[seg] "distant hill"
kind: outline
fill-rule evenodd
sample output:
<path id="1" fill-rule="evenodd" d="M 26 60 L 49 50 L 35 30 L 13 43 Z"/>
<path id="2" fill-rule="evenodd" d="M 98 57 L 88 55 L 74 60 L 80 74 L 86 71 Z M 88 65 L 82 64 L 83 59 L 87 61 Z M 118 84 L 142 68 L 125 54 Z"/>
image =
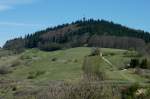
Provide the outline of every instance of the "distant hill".
<path id="1" fill-rule="evenodd" d="M 59 49 L 63 47 L 70 47 L 89 46 L 94 46 L 103 47 L 116 48 L 127 49 L 131 48 L 138 49 L 143 48 L 145 45 L 145 43 L 149 43 L 150 41 L 150 33 L 142 31 L 143 30 L 137 30 L 118 24 L 104 20 L 98 20 L 90 19 L 86 20 L 85 18 L 82 20 L 81 20 L 67 24 L 59 25 L 55 27 L 48 28 L 44 30 L 36 32 L 35 33 L 26 35 L 25 38 L 16 38 L 12 40 L 7 41 L 3 48 L 12 50 L 13 49 L 20 49 L 20 47 L 22 52 L 22 48 L 38 48 L 43 50 L 47 50 L 47 51 Z"/>

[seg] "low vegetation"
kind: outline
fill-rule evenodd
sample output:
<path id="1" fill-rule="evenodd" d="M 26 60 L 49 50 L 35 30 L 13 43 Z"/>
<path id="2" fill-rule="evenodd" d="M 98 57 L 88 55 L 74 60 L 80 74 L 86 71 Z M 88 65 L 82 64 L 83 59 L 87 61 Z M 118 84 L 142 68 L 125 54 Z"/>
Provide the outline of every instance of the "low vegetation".
<path id="1" fill-rule="evenodd" d="M 138 59 L 131 59 L 130 63 L 129 68 L 136 68 L 149 69 L 150 68 L 148 62 L 149 61 L 145 58 L 140 60 Z"/>
<path id="2" fill-rule="evenodd" d="M 0 75 L 4 75 L 7 74 L 11 72 L 9 69 L 10 68 L 4 67 L 0 67 Z"/>
<path id="3" fill-rule="evenodd" d="M 60 84 L 56 83 L 49 86 L 48 89 L 43 91 L 43 94 L 40 94 L 36 97 L 40 97 L 41 99 L 45 98 L 46 99 L 120 99 L 120 93 L 119 88 L 109 85 L 107 85 L 100 83 L 94 84 L 91 82 L 85 80 L 78 83 L 74 84 L 69 83 L 65 83 L 61 82 Z"/>
<path id="4" fill-rule="evenodd" d="M 29 77 L 28 75 L 27 79 L 34 79 L 39 76 L 44 74 L 45 72 L 46 71 L 42 71 L 38 70 L 40 71 L 29 72 Z"/>
<path id="5" fill-rule="evenodd" d="M 102 49 L 96 48 L 93 52 L 92 48 L 86 47 L 77 47 L 79 48 L 64 49 L 50 52 L 46 52 L 36 49 L 30 49 L 20 54 L 14 54 L 10 56 L 2 56 L 0 60 L 0 98 L 5 99 L 65 99 L 149 99 L 149 79 L 148 75 L 150 75 L 149 69 L 145 68 L 145 66 L 149 66 L 149 58 L 141 56 L 135 57 L 137 54 L 135 51 L 133 54 L 130 50 L 126 55 L 127 50 L 114 49 L 106 48 L 100 48 Z M 125 68 L 128 64 L 135 67 L 133 68 Z M 144 95 L 137 93 L 141 90 L 144 90 Z M 104 55 L 100 55 L 101 52 Z M 132 53 L 132 56 L 128 54 Z M 137 65 L 139 68 L 137 69 Z"/>

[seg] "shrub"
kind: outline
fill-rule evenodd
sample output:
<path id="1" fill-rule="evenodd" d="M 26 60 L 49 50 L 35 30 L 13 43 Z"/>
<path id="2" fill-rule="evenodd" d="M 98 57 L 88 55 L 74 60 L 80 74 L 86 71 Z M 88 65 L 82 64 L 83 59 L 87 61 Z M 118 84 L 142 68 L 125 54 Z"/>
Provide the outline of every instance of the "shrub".
<path id="1" fill-rule="evenodd" d="M 139 64 L 139 59 L 131 59 L 130 63 L 130 67 L 133 68 L 138 67 L 140 63 Z"/>
<path id="2" fill-rule="evenodd" d="M 29 77 L 28 75 L 27 79 L 32 79 L 36 78 L 36 76 L 33 72 L 29 72 Z"/>
<path id="3" fill-rule="evenodd" d="M 76 59 L 74 59 L 74 63 L 77 63 L 79 61 Z"/>
<path id="4" fill-rule="evenodd" d="M 56 61 L 58 59 L 56 58 L 52 58 L 51 61 Z"/>
<path id="5" fill-rule="evenodd" d="M 7 74 L 11 72 L 9 69 L 10 68 L 4 67 L 0 67 L 0 74 L 3 75 Z"/>
<path id="6" fill-rule="evenodd" d="M 44 74 L 46 72 L 44 71 L 40 70 L 36 72 L 36 76 L 39 76 Z"/>
<path id="7" fill-rule="evenodd" d="M 11 67 L 15 67 L 21 64 L 21 61 L 20 60 L 16 60 L 11 63 Z"/>
<path id="8" fill-rule="evenodd" d="M 127 67 L 129 68 L 135 68 L 136 67 L 144 69 L 148 69 L 149 68 L 148 65 L 148 61 L 145 57 L 145 59 L 142 59 L 141 61 L 138 59 L 131 59 L 130 64 L 131 65 Z"/>
<path id="9" fill-rule="evenodd" d="M 41 75 L 42 75 L 46 72 L 44 71 L 38 70 L 40 71 L 33 72 L 29 72 L 29 77 L 28 75 L 27 79 L 34 79 Z"/>
<path id="10" fill-rule="evenodd" d="M 47 90 L 45 90 L 39 94 L 35 96 L 39 97 L 37 98 L 39 99 L 121 99 L 120 95 L 120 91 L 119 88 L 112 86 L 107 84 L 105 85 L 99 82 L 94 83 L 86 81 L 81 81 L 83 82 L 75 83 L 75 84 L 60 82 L 55 82 L 48 87 Z"/>
<path id="11" fill-rule="evenodd" d="M 140 64 L 140 68 L 147 69 L 148 68 L 148 64 L 147 59 L 143 59 Z"/>
<path id="12" fill-rule="evenodd" d="M 122 99 L 137 99 L 135 97 L 137 96 L 135 95 L 138 88 L 139 88 L 139 84 L 134 84 L 130 86 L 124 90 L 122 90 Z"/>
<path id="13" fill-rule="evenodd" d="M 17 87 L 15 85 L 12 89 L 12 91 L 16 91 L 17 89 Z"/>
<path id="14" fill-rule="evenodd" d="M 149 99 L 150 97 L 150 88 L 147 88 L 146 92 L 143 99 Z"/>

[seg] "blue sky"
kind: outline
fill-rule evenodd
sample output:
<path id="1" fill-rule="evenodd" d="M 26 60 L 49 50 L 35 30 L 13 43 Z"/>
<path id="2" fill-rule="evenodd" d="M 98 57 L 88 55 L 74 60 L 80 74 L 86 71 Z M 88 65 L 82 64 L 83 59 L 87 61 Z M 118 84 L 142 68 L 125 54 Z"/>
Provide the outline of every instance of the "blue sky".
<path id="1" fill-rule="evenodd" d="M 82 18 L 83 17 L 99 19 L 104 19 L 109 20 L 137 29 L 141 29 L 150 32 L 150 15 L 149 10 L 150 8 L 149 3 L 150 5 L 150 0 L 0 0 L 0 46 L 2 46 L 6 40 L 8 40 L 15 37 L 23 36 L 28 33 L 32 33 L 38 30 L 44 29 L 47 27 L 54 26 L 60 24 L 69 22 L 77 20 Z"/>

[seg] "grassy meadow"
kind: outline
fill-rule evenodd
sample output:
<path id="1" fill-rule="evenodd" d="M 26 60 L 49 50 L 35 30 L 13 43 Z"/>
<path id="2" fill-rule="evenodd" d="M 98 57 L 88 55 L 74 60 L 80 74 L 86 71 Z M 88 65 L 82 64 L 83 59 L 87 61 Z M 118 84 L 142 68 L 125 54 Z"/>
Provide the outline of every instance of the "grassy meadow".
<path id="1" fill-rule="evenodd" d="M 0 50 L 0 55 L 0 88 L 0 96 L 6 98 L 11 99 L 13 95 L 20 92 L 24 92 L 25 95 L 26 90 L 29 91 L 38 91 L 42 89 L 47 88 L 51 82 L 58 82 L 60 81 L 72 83 L 77 83 L 84 79 L 84 74 L 85 72 L 89 73 L 96 72 L 98 75 L 103 76 L 103 80 L 107 82 L 120 83 L 134 83 L 147 84 L 148 81 L 149 83 L 149 78 L 139 75 L 134 72 L 134 69 L 124 69 L 125 64 L 129 63 L 132 57 L 139 57 L 136 52 L 125 50 L 116 49 L 104 48 L 101 49 L 104 58 L 108 60 L 112 65 L 109 64 L 105 61 L 99 56 L 89 56 L 91 52 L 91 48 L 87 47 L 77 47 L 79 48 L 74 48 L 55 51 L 51 52 L 47 52 L 41 51 L 37 49 L 30 49 L 25 51 L 24 53 L 16 55 L 12 55 L 7 51 Z M 100 75 L 103 73 L 105 75 Z"/>

